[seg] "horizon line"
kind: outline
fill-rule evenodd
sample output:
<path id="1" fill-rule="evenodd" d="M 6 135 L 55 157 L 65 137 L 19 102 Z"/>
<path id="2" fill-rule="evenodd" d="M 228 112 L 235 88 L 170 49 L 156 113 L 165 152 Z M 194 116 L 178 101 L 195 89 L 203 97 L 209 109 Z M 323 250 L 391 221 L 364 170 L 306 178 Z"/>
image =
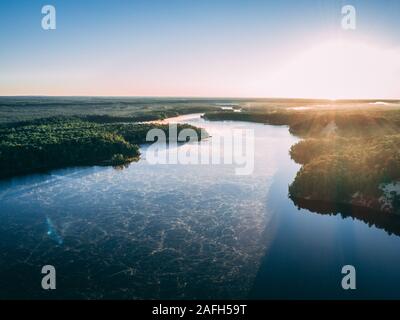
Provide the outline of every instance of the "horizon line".
<path id="1" fill-rule="evenodd" d="M 161 96 L 153 95 L 155 96 L 145 95 L 144 96 L 138 95 L 45 95 L 27 94 L 25 95 L 0 95 L 0 98 L 68 98 L 144 98 L 175 99 L 186 99 L 203 100 L 208 99 L 221 100 L 225 99 L 242 100 L 318 100 L 334 102 L 341 101 L 400 101 L 400 98 L 341 98 L 335 99 L 318 97 L 314 98 L 306 97 L 257 97 L 245 96 L 241 97 L 237 96 L 236 97 L 232 96 Z"/>

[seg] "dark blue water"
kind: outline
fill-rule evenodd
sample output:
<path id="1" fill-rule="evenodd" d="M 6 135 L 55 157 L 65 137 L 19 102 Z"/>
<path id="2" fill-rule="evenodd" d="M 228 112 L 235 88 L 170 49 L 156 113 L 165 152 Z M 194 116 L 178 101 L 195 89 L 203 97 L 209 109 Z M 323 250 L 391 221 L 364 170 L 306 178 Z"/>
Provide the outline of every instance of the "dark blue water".
<path id="1" fill-rule="evenodd" d="M 234 165 L 151 165 L 144 158 L 124 169 L 105 167 L 71 168 L 7 180 L 0 183 L 0 298 L 117 298 L 132 299 L 155 298 L 383 298 L 400 297 L 400 237 L 360 220 L 320 214 L 298 209 L 288 197 L 288 187 L 299 168 L 289 157 L 288 150 L 298 139 L 290 135 L 287 128 L 237 122 L 208 122 L 195 117 L 183 120 L 206 128 L 211 135 L 236 128 L 249 128 L 255 131 L 255 170 L 250 176 L 236 176 Z M 347 264 L 355 265 L 357 272 L 357 291 L 345 291 L 341 289 L 341 267 Z M 47 264 L 54 265 L 57 271 L 57 289 L 50 292 L 41 289 L 41 267 Z M 212 138 L 201 143 L 201 148 L 213 149 Z M 195 146 L 187 145 L 178 148 L 190 148 Z"/>

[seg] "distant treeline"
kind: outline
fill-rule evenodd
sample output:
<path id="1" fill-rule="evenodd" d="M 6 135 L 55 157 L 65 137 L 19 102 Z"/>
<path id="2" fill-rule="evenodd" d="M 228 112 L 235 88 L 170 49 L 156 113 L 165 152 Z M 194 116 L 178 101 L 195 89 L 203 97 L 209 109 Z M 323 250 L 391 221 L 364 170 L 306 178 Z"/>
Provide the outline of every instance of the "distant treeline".
<path id="1" fill-rule="evenodd" d="M 214 111 L 218 108 L 215 101 L 203 99 L 183 99 L 129 98 L 69 97 L 0 97 L 0 124 L 23 122 L 31 121 L 37 119 L 60 117 L 79 117 L 83 120 L 100 123 L 130 122 L 134 122 L 156 120 L 186 114 Z"/>
<path id="2" fill-rule="evenodd" d="M 400 128 L 400 109 L 395 110 L 370 111 L 358 110 L 327 110 L 293 111 L 289 110 L 259 111 L 251 111 L 237 112 L 227 111 L 207 112 L 203 117 L 212 121 L 224 120 L 243 121 L 262 123 L 273 125 L 287 125 L 292 134 L 303 137 L 310 137 L 323 136 L 330 131 L 329 125 L 333 124 L 337 134 L 344 136 L 374 136 L 383 134 L 398 133 Z"/>

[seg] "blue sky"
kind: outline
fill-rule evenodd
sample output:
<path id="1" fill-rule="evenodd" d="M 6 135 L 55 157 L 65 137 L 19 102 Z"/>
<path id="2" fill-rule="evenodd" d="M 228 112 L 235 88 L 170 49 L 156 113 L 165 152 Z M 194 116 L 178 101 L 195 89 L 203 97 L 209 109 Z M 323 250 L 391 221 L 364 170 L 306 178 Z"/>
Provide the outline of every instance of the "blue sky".
<path id="1" fill-rule="evenodd" d="M 292 72 L 311 69 L 307 64 L 317 54 L 327 54 L 325 42 L 345 41 L 358 44 L 354 48 L 348 45 L 343 46 L 342 50 L 353 50 L 356 56 L 365 43 L 371 50 L 371 59 L 385 60 L 392 56 L 394 61 L 400 47 L 400 1 L 380 0 L 345 1 L 337 0 L 323 1 L 300 0 L 296 1 L 226 0 L 118 0 L 111 1 L 73 0 L 44 1 L 27 0 L 1 0 L 0 5 L 0 95 L 95 95 L 182 96 L 294 96 L 327 95 L 348 97 L 352 92 L 319 87 L 317 92 L 311 91 L 312 82 L 294 90 L 303 75 Z M 341 6 L 351 3 L 357 10 L 357 30 L 345 32 L 341 27 Z M 57 30 L 46 31 L 41 28 L 41 7 L 48 4 L 54 5 L 57 11 Z M 400 93 L 395 88 L 373 93 L 383 97 L 400 98 Z M 397 65 L 393 62 L 394 75 L 382 74 L 388 82 L 396 79 Z M 285 77 L 296 79 L 297 83 L 290 83 L 285 89 Z M 303 53 L 314 48 L 314 56 L 303 57 Z M 340 87 L 331 76 L 331 82 L 324 85 Z M 390 61 L 386 61 L 380 68 L 390 68 Z M 303 61 L 303 66 L 293 65 L 295 60 Z M 281 79 L 282 83 L 273 83 L 273 77 Z M 354 75 L 352 82 L 358 82 L 358 77 Z M 356 90 L 359 96 L 363 94 L 362 90 Z M 337 56 L 341 50 L 334 51 Z"/>

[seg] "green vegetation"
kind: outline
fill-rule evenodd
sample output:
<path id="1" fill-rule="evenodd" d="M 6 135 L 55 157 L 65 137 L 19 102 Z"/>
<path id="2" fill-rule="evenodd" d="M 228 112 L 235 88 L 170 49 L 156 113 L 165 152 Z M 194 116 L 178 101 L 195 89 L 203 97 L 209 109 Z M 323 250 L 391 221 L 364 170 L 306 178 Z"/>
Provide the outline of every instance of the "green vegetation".
<path id="1" fill-rule="evenodd" d="M 304 138 L 300 142 L 293 146 L 290 151 L 291 157 L 298 163 L 302 165 L 294 181 L 289 188 L 289 196 L 300 207 L 312 207 L 315 201 L 365 207 L 380 211 L 395 213 L 400 212 L 400 187 L 398 193 L 394 190 L 386 190 L 384 186 L 391 183 L 395 186 L 400 179 L 400 108 L 340 108 L 336 109 L 299 111 L 290 110 L 246 110 L 240 113 L 230 112 L 219 112 L 207 113 L 204 117 L 210 120 L 236 120 L 257 122 L 276 125 L 287 125 L 291 133 Z"/>
<path id="2" fill-rule="evenodd" d="M 290 133 L 302 137 L 313 137 L 326 135 L 330 124 L 334 124 L 338 134 L 349 137 L 360 136 L 373 136 L 398 132 L 400 125 L 400 109 L 392 110 L 376 110 L 372 109 L 366 110 L 360 110 L 348 109 L 296 111 L 288 109 L 272 111 L 268 109 L 264 111 L 256 111 L 248 110 L 241 112 L 222 111 L 205 113 L 204 118 L 213 121 L 223 120 L 246 121 L 276 125 L 284 125 L 289 126 Z"/>
<path id="3" fill-rule="evenodd" d="M 400 101 L 342 101 L 334 102 L 321 100 L 271 99 L 218 99 L 90 98 L 1 97 L 0 102 L 0 178 L 55 168 L 79 165 L 123 165 L 138 158 L 140 154 L 138 144 L 144 143 L 148 130 L 157 127 L 167 132 L 166 125 L 138 122 L 162 119 L 183 114 L 206 112 L 204 117 L 210 120 L 223 120 L 246 121 L 288 126 L 291 133 L 304 139 L 290 149 L 291 157 L 302 166 L 289 190 L 289 195 L 297 205 L 311 207 L 310 200 L 363 206 L 382 211 L 400 212 L 400 199 L 396 191 L 383 189 L 383 185 L 400 182 Z M 178 130 L 189 126 L 180 125 Z M 237 111 L 228 110 L 227 106 Z"/>
<path id="4" fill-rule="evenodd" d="M 155 123 L 139 123 L 147 121 L 159 120 L 180 115 L 210 111 L 215 110 L 215 101 L 205 99 L 189 100 L 184 99 L 130 98 L 68 97 L 0 97 L 0 178 L 8 177 L 68 166 L 87 165 L 110 165 L 121 166 L 137 159 L 140 155 L 138 144 L 146 143 L 146 133 L 153 128 L 163 129 L 168 139 L 168 126 Z M 178 125 L 178 131 L 187 128 L 193 128 L 198 134 L 200 129 L 185 125 Z"/>
<path id="5" fill-rule="evenodd" d="M 86 121 L 76 117 L 72 118 L 57 117 L 55 118 L 43 119 L 26 122 L 4 125 L 0 127 L 0 178 L 69 166 L 86 165 L 122 165 L 138 159 L 140 154 L 138 144 L 146 143 L 146 134 L 150 129 L 157 128 L 165 132 L 168 140 L 168 125 L 153 123 L 112 123 L 106 123 L 102 124 Z M 178 126 L 178 132 L 183 129 L 188 128 L 194 129 L 200 138 L 200 129 L 185 124 Z"/>
<path id="6" fill-rule="evenodd" d="M 144 98 L 82 97 L 0 97 L 0 124 L 21 122 L 47 118 L 60 117 L 79 117 L 87 121 L 100 123 L 131 122 L 136 122 L 156 120 L 172 117 L 185 114 L 205 112 L 215 110 L 215 101 L 204 99 L 198 99 L 194 100 L 169 98 L 169 99 Z"/>
<path id="7" fill-rule="evenodd" d="M 303 165 L 289 189 L 290 194 L 293 198 L 314 199 L 331 202 L 352 203 L 361 205 L 366 204 L 381 209 L 381 204 L 375 202 L 383 195 L 382 184 L 387 184 L 400 179 L 400 134 L 379 136 L 372 138 L 344 138 L 340 137 L 303 140 L 291 148 L 291 155 L 294 160 Z M 392 207 L 398 208 L 398 196 L 395 194 L 391 197 Z"/>

